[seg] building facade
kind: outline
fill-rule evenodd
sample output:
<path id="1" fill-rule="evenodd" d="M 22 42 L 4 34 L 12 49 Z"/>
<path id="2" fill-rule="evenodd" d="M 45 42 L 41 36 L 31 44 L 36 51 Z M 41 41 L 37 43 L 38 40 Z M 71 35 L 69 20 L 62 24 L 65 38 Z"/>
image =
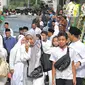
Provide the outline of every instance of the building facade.
<path id="1" fill-rule="evenodd" d="M 8 5 L 7 2 L 8 4 L 8 0 L 0 0 L 0 11 L 3 11 L 3 7 Z"/>

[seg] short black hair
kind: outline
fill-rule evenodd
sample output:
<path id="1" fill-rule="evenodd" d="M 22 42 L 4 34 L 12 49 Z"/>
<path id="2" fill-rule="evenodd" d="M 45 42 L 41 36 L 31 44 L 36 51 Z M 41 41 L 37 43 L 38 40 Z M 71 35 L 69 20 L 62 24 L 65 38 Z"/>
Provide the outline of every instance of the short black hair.
<path id="1" fill-rule="evenodd" d="M 19 31 L 23 30 L 22 26 L 21 28 L 20 26 Z"/>
<path id="2" fill-rule="evenodd" d="M 6 21 L 5 24 L 9 25 L 8 21 L 7 23 Z"/>
<path id="3" fill-rule="evenodd" d="M 24 26 L 23 29 L 24 30 L 28 30 L 28 27 Z"/>
<path id="4" fill-rule="evenodd" d="M 48 32 L 51 32 L 53 34 L 54 33 L 54 29 L 50 28 L 49 27 Z"/>
<path id="5" fill-rule="evenodd" d="M 41 35 L 42 33 L 46 35 L 47 37 L 48 33 L 47 31 L 43 31 L 42 30 Z"/>
<path id="6" fill-rule="evenodd" d="M 66 32 L 60 31 L 58 35 L 58 37 L 64 36 L 66 39 L 67 41 L 68 37 L 68 36 Z"/>
<path id="7" fill-rule="evenodd" d="M 57 21 L 53 20 L 51 21 L 55 23 Z"/>
<path id="8" fill-rule="evenodd" d="M 69 34 L 70 33 L 75 36 L 77 36 L 81 34 L 81 30 L 76 27 L 72 26 L 71 26 L 69 30 Z"/>
<path id="9" fill-rule="evenodd" d="M 5 32 L 10 32 L 10 29 L 5 29 Z"/>

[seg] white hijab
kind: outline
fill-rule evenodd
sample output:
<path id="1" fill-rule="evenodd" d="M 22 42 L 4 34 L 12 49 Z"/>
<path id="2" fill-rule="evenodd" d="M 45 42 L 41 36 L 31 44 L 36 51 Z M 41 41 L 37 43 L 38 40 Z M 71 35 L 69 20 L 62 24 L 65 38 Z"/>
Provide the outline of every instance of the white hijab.
<path id="1" fill-rule="evenodd" d="M 0 34 L 0 58 L 4 59 L 5 61 L 7 56 L 7 51 L 6 50 L 3 46 L 3 38 Z"/>
<path id="2" fill-rule="evenodd" d="M 3 47 L 3 39 L 1 35 L 0 36 L 0 48 Z"/>
<path id="3" fill-rule="evenodd" d="M 10 55 L 10 69 L 13 69 L 14 68 L 14 64 L 16 57 L 16 53 L 18 49 L 19 47 L 20 49 L 21 44 L 21 40 L 25 37 L 22 35 L 18 40 L 18 41 L 12 49 L 11 48 Z"/>

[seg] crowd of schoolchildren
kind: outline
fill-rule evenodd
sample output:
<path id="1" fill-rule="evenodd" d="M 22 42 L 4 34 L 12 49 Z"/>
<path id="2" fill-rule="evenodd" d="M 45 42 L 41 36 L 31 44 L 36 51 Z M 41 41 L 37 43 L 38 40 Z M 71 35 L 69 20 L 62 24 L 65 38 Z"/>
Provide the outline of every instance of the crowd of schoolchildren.
<path id="1" fill-rule="evenodd" d="M 40 17 L 39 15 L 39 22 L 33 22 L 32 25 L 31 29 L 28 29 L 28 27 L 23 27 L 19 28 L 19 36 L 15 37 L 13 37 L 13 31 L 9 26 L 10 23 L 6 22 L 5 21 L 4 28 L 3 38 L 0 34 L 0 58 L 4 58 L 9 63 L 10 69 L 9 75 L 6 77 L 0 77 L 0 85 L 5 85 L 8 80 L 10 83 L 10 85 L 83 85 L 83 81 L 85 77 L 85 46 L 80 40 L 81 31 L 77 27 L 69 26 L 68 25 L 69 22 L 68 22 L 66 18 L 60 15 L 61 16 L 56 16 L 52 10 L 49 10 L 49 15 L 47 24 L 48 26 L 48 31 L 44 30 L 44 25 L 46 24 L 44 20 L 46 19 L 42 18 L 44 14 L 43 13 Z M 51 65 L 51 69 L 46 71 L 42 70 L 43 75 L 39 77 L 34 78 L 33 76 L 32 78 L 32 72 L 37 68 L 40 66 L 43 68 L 43 66 L 41 62 L 42 53 L 41 46 L 45 54 L 49 54 L 50 55 L 49 60 L 52 64 Z M 69 51 L 70 63 L 68 66 L 68 67 L 61 71 L 54 66 L 60 58 L 66 54 L 67 54 L 67 50 L 69 47 Z M 46 80 L 46 77 L 48 77 L 48 79 Z M 47 81 L 48 80 L 48 83 L 45 82 Z M 47 63 L 48 65 L 48 62 Z"/>

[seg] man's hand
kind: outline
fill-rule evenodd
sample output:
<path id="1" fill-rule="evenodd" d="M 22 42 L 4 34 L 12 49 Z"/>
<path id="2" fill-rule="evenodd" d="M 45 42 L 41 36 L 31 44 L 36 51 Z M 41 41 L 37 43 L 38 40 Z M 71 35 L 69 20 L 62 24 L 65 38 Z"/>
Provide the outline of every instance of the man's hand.
<path id="1" fill-rule="evenodd" d="M 78 69 L 80 67 L 81 63 L 79 60 L 75 65 L 76 69 Z"/>

